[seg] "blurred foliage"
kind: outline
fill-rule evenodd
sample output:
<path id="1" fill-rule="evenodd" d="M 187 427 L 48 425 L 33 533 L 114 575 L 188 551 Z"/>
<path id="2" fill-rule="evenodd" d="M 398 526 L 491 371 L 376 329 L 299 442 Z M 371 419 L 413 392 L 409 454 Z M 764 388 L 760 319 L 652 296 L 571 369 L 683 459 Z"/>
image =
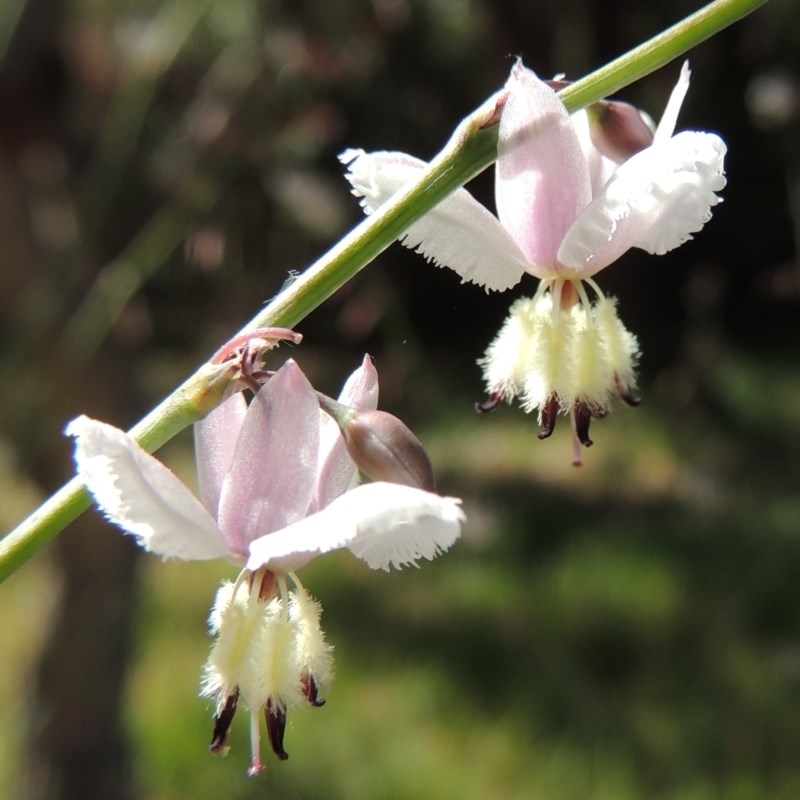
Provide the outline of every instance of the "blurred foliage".
<path id="1" fill-rule="evenodd" d="M 286 743 L 292 759 L 247 780 L 247 725 L 237 719 L 228 760 L 207 754 L 212 712 L 195 694 L 207 648 L 204 617 L 225 566 L 135 561 L 135 547 L 92 517 L 83 520 L 0 590 L 6 649 L 0 673 L 0 794 L 11 797 L 450 798 L 794 798 L 800 795 L 800 467 L 800 338 L 796 239 L 800 218 L 800 11 L 796 0 L 778 0 L 691 53 L 693 84 L 679 126 L 721 131 L 730 147 L 725 201 L 697 240 L 660 259 L 631 253 L 599 278 L 642 343 L 642 409 L 621 409 L 598 425 L 583 470 L 571 469 L 567 430 L 538 443 L 533 421 L 514 408 L 477 418 L 470 409 L 482 390 L 476 362 L 515 296 L 533 291 L 533 281 L 494 297 L 396 246 L 305 322 L 303 347 L 291 351 L 321 390 L 332 392 L 367 350 L 377 358 L 384 406 L 412 423 L 431 452 L 442 491 L 464 497 L 469 521 L 464 540 L 445 558 L 418 571 L 376 575 L 341 555 L 311 564 L 302 579 L 325 606 L 324 626 L 337 649 L 337 677 L 325 707 L 291 718 Z M 359 218 L 335 155 L 349 145 L 433 155 L 463 115 L 501 85 L 516 54 L 541 73 L 579 76 L 697 8 L 688 0 L 665 3 L 503 0 L 148 0 L 10 0 L 0 5 L 0 481 L 6 529 L 70 475 L 70 453 L 61 433 L 65 421 L 82 411 L 125 426 L 137 419 Z M 658 116 L 677 74 L 677 64 L 626 90 L 624 97 Z M 188 436 L 165 449 L 162 457 L 187 477 L 192 470 Z M 491 175 L 470 187 L 491 206 Z"/>

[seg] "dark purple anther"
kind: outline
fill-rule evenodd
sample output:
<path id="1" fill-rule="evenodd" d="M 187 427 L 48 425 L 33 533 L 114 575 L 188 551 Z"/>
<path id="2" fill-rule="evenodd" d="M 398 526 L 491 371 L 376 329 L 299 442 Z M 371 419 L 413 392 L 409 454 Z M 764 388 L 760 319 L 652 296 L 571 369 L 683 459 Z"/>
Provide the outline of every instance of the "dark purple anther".
<path id="1" fill-rule="evenodd" d="M 284 749 L 283 742 L 287 719 L 285 709 L 276 708 L 271 699 L 267 703 L 265 710 L 267 729 L 269 740 L 273 751 L 280 760 L 287 760 L 289 756 Z"/>
<path id="2" fill-rule="evenodd" d="M 546 402 L 541 411 L 541 427 L 537 434 L 537 438 L 542 440 L 550 437 L 554 431 L 560 407 L 559 401 L 556 395 L 552 395 Z"/>
<path id="3" fill-rule="evenodd" d="M 304 695 L 309 704 L 315 707 L 320 707 L 324 705 L 326 701 L 318 696 L 318 687 L 313 677 L 308 674 L 304 674 L 301 679 Z"/>
<path id="4" fill-rule="evenodd" d="M 594 415 L 591 408 L 587 403 L 575 403 L 573 410 L 573 415 L 575 426 L 575 433 L 577 438 L 581 445 L 588 447 L 594 443 L 589 437 L 589 431 L 590 423 Z"/>
<path id="5" fill-rule="evenodd" d="M 236 711 L 239 695 L 238 687 L 232 694 L 227 697 L 224 707 L 215 719 L 210 748 L 211 752 L 221 756 L 226 755 L 228 750 L 228 743 L 229 731 Z"/>
<path id="6" fill-rule="evenodd" d="M 489 395 L 485 401 L 475 403 L 475 410 L 479 413 L 486 413 L 491 411 L 498 407 L 503 402 L 503 395 L 499 392 L 494 392 Z"/>

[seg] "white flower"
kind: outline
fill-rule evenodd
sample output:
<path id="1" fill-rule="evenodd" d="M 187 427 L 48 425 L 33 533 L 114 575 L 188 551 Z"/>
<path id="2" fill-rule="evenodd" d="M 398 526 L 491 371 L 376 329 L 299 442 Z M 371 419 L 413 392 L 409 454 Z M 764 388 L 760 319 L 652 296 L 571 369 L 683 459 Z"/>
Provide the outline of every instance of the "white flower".
<path id="1" fill-rule="evenodd" d="M 71 421 L 66 432 L 75 438 L 78 473 L 108 519 L 135 536 L 142 547 L 165 557 L 199 560 L 222 557 L 244 567 L 236 583 L 222 585 L 209 621 L 216 641 L 204 675 L 203 694 L 215 700 L 217 708 L 212 751 L 226 752 L 228 731 L 240 697 L 251 713 L 252 775 L 261 770 L 258 715 L 265 710 L 271 746 L 281 759 L 286 757 L 282 742 L 287 709 L 308 703 L 321 705 L 318 695 L 332 676 L 332 656 L 319 624 L 320 608 L 301 586 L 294 571 L 318 554 L 345 547 L 373 568 L 399 567 L 435 557 L 455 543 L 464 517 L 458 500 L 411 487 L 379 482 L 357 486 L 357 470 L 334 421 L 320 410 L 317 394 L 296 363 L 289 361 L 256 393 L 249 407 L 241 393 L 232 396 L 195 426 L 200 502 L 172 472 L 141 448 L 126 432 L 83 416 Z M 338 402 L 365 413 L 377 406 L 377 375 L 368 357 L 346 384 Z"/>
<path id="2" fill-rule="evenodd" d="M 481 362 L 491 399 L 482 410 L 519 395 L 526 410 L 539 412 L 542 437 L 551 433 L 559 410 L 572 415 L 576 446 L 576 463 L 580 463 L 579 444 L 588 444 L 589 419 L 606 414 L 609 396 L 615 392 L 630 400 L 637 350 L 635 338 L 622 327 L 612 302 L 605 299 L 591 278 L 634 246 L 659 256 L 689 240 L 710 218 L 725 182 L 723 164 L 726 147 L 719 135 L 689 131 L 674 134 L 677 115 L 689 85 L 689 66 L 684 67 L 651 143 L 628 158 L 631 148 L 616 152 L 607 130 L 594 137 L 589 115 L 581 112 L 571 118 L 554 91 L 518 61 L 511 71 L 499 124 L 495 217 L 463 189 L 457 190 L 408 230 L 401 241 L 438 265 L 450 267 L 464 279 L 494 290 L 508 290 L 527 272 L 543 281 L 534 299 L 514 306 L 509 319 Z M 404 153 L 347 151 L 340 157 L 348 167 L 347 177 L 367 213 L 372 213 L 426 165 Z M 614 109 L 626 130 L 631 130 L 632 112 Z M 592 303 L 582 283 L 586 282 L 598 300 Z M 648 138 L 636 132 L 635 138 L 643 142 Z"/>

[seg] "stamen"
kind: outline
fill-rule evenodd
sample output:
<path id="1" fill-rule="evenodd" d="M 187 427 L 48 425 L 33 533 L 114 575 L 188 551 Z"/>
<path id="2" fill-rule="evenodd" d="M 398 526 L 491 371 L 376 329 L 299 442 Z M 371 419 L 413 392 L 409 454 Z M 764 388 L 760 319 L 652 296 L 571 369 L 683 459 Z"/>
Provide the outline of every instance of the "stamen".
<path id="1" fill-rule="evenodd" d="M 477 413 L 487 413 L 498 407 L 503 401 L 503 394 L 498 391 L 490 393 L 484 402 L 475 402 L 475 409 Z"/>
<path id="2" fill-rule="evenodd" d="M 630 390 L 624 390 L 617 379 L 615 382 L 615 390 L 617 395 L 624 403 L 630 407 L 636 407 L 642 403 L 642 397 L 632 394 Z"/>
<path id="3" fill-rule="evenodd" d="M 590 423 L 593 417 L 592 410 L 588 404 L 583 402 L 577 402 L 573 408 L 573 417 L 575 428 L 575 434 L 580 444 L 586 447 L 592 446 L 593 442 L 589 437 L 589 431 Z"/>
<path id="4" fill-rule="evenodd" d="M 591 287 L 594 292 L 599 300 L 604 300 L 605 296 L 604 294 L 598 285 L 593 279 L 588 277 L 583 277 L 582 282 Z"/>
<path id="5" fill-rule="evenodd" d="M 318 687 L 314 678 L 309 673 L 304 673 L 301 677 L 301 682 L 303 689 L 303 693 L 307 701 L 314 707 L 321 707 L 325 705 L 325 699 L 318 696 Z"/>
<path id="6" fill-rule="evenodd" d="M 254 777 L 264 771 L 265 767 L 261 759 L 260 748 L 260 727 L 258 714 L 254 711 L 251 711 L 250 725 L 251 735 L 251 765 L 247 773 L 249 777 Z"/>
<path id="7" fill-rule="evenodd" d="M 231 603 L 233 603 L 237 595 L 242 584 L 247 580 L 249 584 L 250 589 L 252 589 L 252 585 L 253 573 L 243 568 L 240 572 L 235 581 L 232 589 L 230 593 Z"/>
<path id="8" fill-rule="evenodd" d="M 267 702 L 265 713 L 268 735 L 272 749 L 280 760 L 287 760 L 289 756 L 284 749 L 283 745 L 283 741 L 287 719 L 285 709 L 275 707 L 271 698 Z"/>
<path id="9" fill-rule="evenodd" d="M 276 577 L 281 600 L 281 616 L 284 621 L 288 620 L 288 607 L 289 593 L 286 578 L 284 574 L 278 574 Z"/>
<path id="10" fill-rule="evenodd" d="M 573 285 L 579 295 L 581 303 L 588 314 L 591 310 L 591 303 L 582 280 Z M 598 291 L 596 284 L 592 286 Z"/>
<path id="11" fill-rule="evenodd" d="M 551 395 L 541 410 L 541 427 L 537 434 L 538 439 L 543 440 L 551 436 L 555 428 L 560 407 L 559 401 L 557 395 Z"/>
<path id="12" fill-rule="evenodd" d="M 225 704 L 220 713 L 216 716 L 212 736 L 212 740 L 210 746 L 210 751 L 219 756 L 226 756 L 229 750 L 228 741 L 230 728 L 236 711 L 239 695 L 238 686 L 233 693 L 227 697 Z"/>
<path id="13" fill-rule="evenodd" d="M 296 589 L 300 591 L 304 591 L 304 587 L 297 575 L 293 570 L 285 574 L 292 580 L 292 581 Z"/>

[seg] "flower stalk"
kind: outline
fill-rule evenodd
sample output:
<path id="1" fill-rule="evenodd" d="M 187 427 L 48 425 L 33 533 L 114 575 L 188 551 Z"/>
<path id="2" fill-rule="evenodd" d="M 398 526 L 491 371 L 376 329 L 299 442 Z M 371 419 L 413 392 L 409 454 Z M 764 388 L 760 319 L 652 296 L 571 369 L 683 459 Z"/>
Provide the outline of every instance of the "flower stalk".
<path id="1" fill-rule="evenodd" d="M 393 243 L 412 224 L 455 190 L 493 163 L 496 157 L 498 109 L 503 99 L 499 92 L 462 121 L 447 144 L 422 174 L 374 214 L 364 220 L 255 316 L 240 332 L 262 327 L 293 327 Z M 638 47 L 563 89 L 559 96 L 569 111 L 574 111 L 611 94 L 658 69 L 765 4 L 768 0 L 716 0 Z M 186 427 L 200 419 L 221 400 L 220 381 L 225 379 L 218 365 L 205 364 L 129 431 L 146 451 L 153 452 Z M 0 582 L 6 579 L 88 507 L 91 500 L 76 477 L 63 486 L 0 542 Z"/>

